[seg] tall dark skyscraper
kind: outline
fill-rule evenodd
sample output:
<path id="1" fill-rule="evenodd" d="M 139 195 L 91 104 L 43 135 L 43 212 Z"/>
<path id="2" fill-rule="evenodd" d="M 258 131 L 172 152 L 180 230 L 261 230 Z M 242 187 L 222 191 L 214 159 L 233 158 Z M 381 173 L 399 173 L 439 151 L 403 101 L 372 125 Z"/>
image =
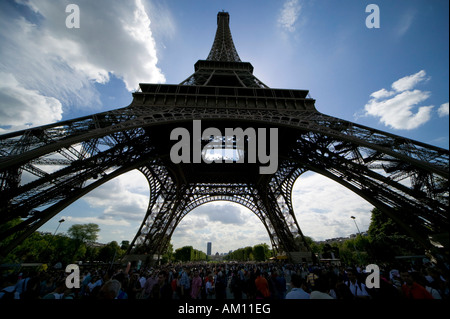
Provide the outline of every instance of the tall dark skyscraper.
<path id="1" fill-rule="evenodd" d="M 207 255 L 210 256 L 212 252 L 212 244 L 213 243 L 209 242 L 207 244 Z"/>

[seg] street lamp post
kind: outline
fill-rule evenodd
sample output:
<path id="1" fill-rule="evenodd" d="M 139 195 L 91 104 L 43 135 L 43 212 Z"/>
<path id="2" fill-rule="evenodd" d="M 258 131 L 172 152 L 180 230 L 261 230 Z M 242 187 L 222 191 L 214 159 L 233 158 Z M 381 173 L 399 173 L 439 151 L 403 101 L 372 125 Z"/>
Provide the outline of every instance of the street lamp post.
<path id="1" fill-rule="evenodd" d="M 358 258 L 361 264 L 362 264 L 362 260 L 359 252 L 357 248 L 356 247 L 355 243 L 353 243 L 355 251 L 356 251 Z M 356 218 L 355 216 L 351 216 L 351 217 L 354 221 L 356 227 L 360 236 L 361 236 L 361 233 L 358 226 L 356 222 Z"/>
<path id="2" fill-rule="evenodd" d="M 48 250 L 50 243 L 54 238 L 62 222 L 63 223 L 65 220 L 63 218 L 59 220 L 58 223 L 59 223 L 53 235 L 49 241 L 48 242 L 46 247 L 44 251 Z"/>
<path id="3" fill-rule="evenodd" d="M 358 231 L 359 235 L 361 235 L 361 233 L 358 226 L 356 222 L 356 217 L 355 216 L 351 216 L 351 217 L 354 221 L 356 227 Z"/>
<path id="4" fill-rule="evenodd" d="M 66 220 L 62 219 L 58 221 L 59 223 L 53 235 L 53 238 L 55 236 L 57 231 L 59 228 L 61 224 L 61 223 L 65 221 Z"/>

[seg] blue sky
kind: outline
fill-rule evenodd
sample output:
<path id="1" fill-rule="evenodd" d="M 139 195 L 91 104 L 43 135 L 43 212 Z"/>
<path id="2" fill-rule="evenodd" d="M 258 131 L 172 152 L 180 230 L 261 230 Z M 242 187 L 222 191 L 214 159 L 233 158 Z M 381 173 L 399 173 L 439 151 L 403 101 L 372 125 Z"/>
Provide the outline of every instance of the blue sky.
<path id="1" fill-rule="evenodd" d="M 268 86 L 276 88 L 309 89 L 319 112 L 448 149 L 449 145 L 449 4 L 448 0 L 398 0 L 394 1 L 326 0 L 296 0 L 194 1 L 172 0 L 88 1 L 10 0 L 0 2 L 0 134 L 28 127 L 37 126 L 125 106 L 131 102 L 131 93 L 138 88 L 138 83 L 156 83 L 178 84 L 193 73 L 196 60 L 207 58 L 215 36 L 217 12 L 224 10 L 230 13 L 233 39 L 241 60 L 251 62 L 255 69 L 254 74 Z M 101 242 L 131 240 L 143 218 L 148 202 L 148 185 L 140 173 L 132 172 L 104 185 L 58 214 L 41 229 L 53 232 L 60 217 L 67 219 L 58 230 L 64 232 L 74 223 L 97 222 L 102 230 L 99 238 Z M 356 233 L 356 228 L 349 216 L 355 215 L 361 231 L 368 228 L 372 206 L 339 186 L 318 175 L 306 174 L 296 182 L 293 194 L 296 216 L 304 233 L 318 240 Z M 270 241 L 262 225 L 250 211 L 236 204 L 220 202 L 201 206 L 185 216 L 171 239 L 176 248 L 189 244 L 206 252 L 206 242 L 213 241 L 213 251 L 225 252 L 245 246 Z M 80 28 L 66 29 L 66 5 L 76 3 L 80 9 Z M 366 28 L 366 6 L 371 3 L 378 5 L 380 12 L 380 28 Z"/>

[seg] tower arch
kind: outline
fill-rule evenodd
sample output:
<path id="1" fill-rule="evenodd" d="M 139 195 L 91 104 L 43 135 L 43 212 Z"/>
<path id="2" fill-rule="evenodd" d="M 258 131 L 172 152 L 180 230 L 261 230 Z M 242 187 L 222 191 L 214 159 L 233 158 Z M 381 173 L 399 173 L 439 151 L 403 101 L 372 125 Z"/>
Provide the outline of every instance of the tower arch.
<path id="1" fill-rule="evenodd" d="M 171 236 L 171 242 L 180 244 L 180 240 L 187 242 L 195 242 L 200 246 L 203 242 L 199 243 L 199 239 L 195 234 L 199 234 L 205 241 L 212 241 L 217 248 L 217 240 L 221 241 L 222 247 L 222 252 L 226 252 L 230 250 L 234 250 L 244 245 L 242 242 L 237 243 L 234 241 L 239 236 L 245 236 L 247 240 L 246 246 L 252 246 L 259 243 L 260 238 L 264 238 L 262 241 L 266 242 L 273 247 L 277 247 L 277 244 L 272 241 L 268 227 L 265 225 L 265 221 L 260 219 L 265 216 L 259 216 L 247 206 L 234 200 L 229 200 L 217 197 L 197 205 L 183 214 L 178 223 Z M 204 228 L 186 229 L 198 224 L 208 224 Z M 187 234 L 196 238 L 189 239 Z M 251 234 L 258 237 L 248 237 Z"/>

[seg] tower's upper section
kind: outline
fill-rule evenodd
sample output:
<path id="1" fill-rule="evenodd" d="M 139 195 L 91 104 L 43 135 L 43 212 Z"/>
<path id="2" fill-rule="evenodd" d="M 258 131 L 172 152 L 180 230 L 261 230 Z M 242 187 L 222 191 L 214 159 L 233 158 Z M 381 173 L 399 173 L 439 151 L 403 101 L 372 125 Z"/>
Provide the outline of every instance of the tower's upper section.
<path id="1" fill-rule="evenodd" d="M 217 29 L 214 41 L 210 52 L 206 60 L 199 60 L 195 65 L 195 73 L 179 84 L 182 85 L 211 86 L 245 87 L 268 88 L 265 84 L 258 80 L 253 74 L 253 66 L 248 62 L 242 62 L 234 45 L 229 25 L 230 15 L 226 12 L 219 12 L 217 15 Z"/>
<path id="2" fill-rule="evenodd" d="M 313 99 L 309 98 L 307 90 L 274 89 L 267 86 L 253 75 L 253 66 L 248 62 L 241 61 L 234 46 L 229 25 L 230 15 L 226 12 L 218 12 L 217 17 L 217 29 L 214 42 L 211 51 L 208 56 L 207 60 L 198 60 L 194 66 L 195 72 L 178 85 L 169 85 L 140 83 L 140 92 L 133 93 L 134 101 L 137 106 L 150 101 L 156 105 L 170 105 L 175 106 L 179 105 L 196 107 L 247 108 L 306 110 L 316 111 Z"/>
<path id="3" fill-rule="evenodd" d="M 234 45 L 229 25 L 230 17 L 227 12 L 219 12 L 217 16 L 217 29 L 213 45 L 209 54 L 206 60 L 212 61 L 235 62 L 241 62 L 240 58 Z"/>

